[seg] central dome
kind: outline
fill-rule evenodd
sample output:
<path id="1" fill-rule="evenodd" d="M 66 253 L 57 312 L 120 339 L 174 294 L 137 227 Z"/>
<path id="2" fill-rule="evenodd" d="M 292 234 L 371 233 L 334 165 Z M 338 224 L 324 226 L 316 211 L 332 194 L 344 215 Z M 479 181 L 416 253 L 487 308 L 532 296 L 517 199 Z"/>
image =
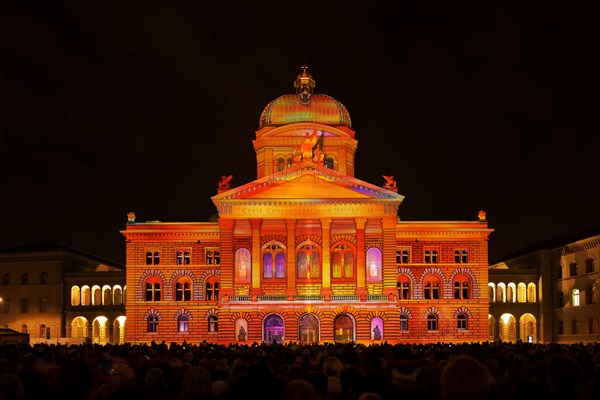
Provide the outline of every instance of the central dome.
<path id="1" fill-rule="evenodd" d="M 287 94 L 279 97 L 268 104 L 263 111 L 260 118 L 259 126 L 262 127 L 268 125 L 283 125 L 301 122 L 315 122 L 330 125 L 343 125 L 351 127 L 351 121 L 349 113 L 343 104 L 328 95 L 322 94 L 317 94 L 311 95 L 308 104 L 302 104 L 299 94 Z"/>
<path id="2" fill-rule="evenodd" d="M 313 94 L 315 82 L 311 75 L 306 72 L 307 66 L 303 65 L 303 70 L 298 76 L 294 83 L 296 90 L 296 94 L 289 94 L 283 95 L 270 102 L 262 112 L 259 123 L 259 127 L 267 126 L 271 125 L 275 126 L 303 122 L 314 122 L 329 125 L 343 125 L 351 128 L 351 120 L 348 112 L 344 105 L 330 96 L 323 94 Z"/>

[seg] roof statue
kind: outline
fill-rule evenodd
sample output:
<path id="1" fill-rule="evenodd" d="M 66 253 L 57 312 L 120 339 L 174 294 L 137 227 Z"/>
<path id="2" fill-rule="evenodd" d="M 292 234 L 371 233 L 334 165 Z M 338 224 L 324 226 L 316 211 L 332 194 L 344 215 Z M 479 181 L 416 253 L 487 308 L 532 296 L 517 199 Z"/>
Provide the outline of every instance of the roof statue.
<path id="1" fill-rule="evenodd" d="M 389 190 L 397 190 L 396 181 L 395 179 L 394 181 L 394 176 L 389 176 L 383 175 L 383 176 L 386 181 L 383 187 Z"/>
<path id="2" fill-rule="evenodd" d="M 480 210 L 478 214 L 478 221 L 483 222 L 487 221 L 486 220 L 486 212 L 482 210 Z"/>
<path id="3" fill-rule="evenodd" d="M 233 176 L 234 175 L 232 175 L 226 176 L 222 176 L 218 184 L 218 192 L 221 193 L 221 192 L 226 191 L 230 189 L 230 181 L 232 180 Z"/>

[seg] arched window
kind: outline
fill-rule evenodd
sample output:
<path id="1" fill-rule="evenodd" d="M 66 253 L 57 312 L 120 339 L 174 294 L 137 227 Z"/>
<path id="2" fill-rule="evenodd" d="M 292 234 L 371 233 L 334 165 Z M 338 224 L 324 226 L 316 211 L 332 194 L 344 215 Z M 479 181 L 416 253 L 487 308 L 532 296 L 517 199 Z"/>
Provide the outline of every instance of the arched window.
<path id="1" fill-rule="evenodd" d="M 335 167 L 334 166 L 335 163 L 333 158 L 329 157 L 325 157 L 324 160 L 324 167 L 327 169 L 332 169 L 332 171 Z"/>
<path id="2" fill-rule="evenodd" d="M 209 264 L 213 264 L 213 252 L 211 251 L 207 251 L 206 254 L 206 264 L 211 265 Z"/>
<path id="3" fill-rule="evenodd" d="M 397 281 L 398 299 L 401 300 L 409 300 L 411 297 L 411 279 L 406 275 L 400 275 L 397 277 Z"/>
<path id="4" fill-rule="evenodd" d="M 218 317 L 214 315 L 210 315 L 208 318 L 208 332 L 218 332 Z"/>
<path id="5" fill-rule="evenodd" d="M 409 329 L 409 320 L 407 315 L 405 314 L 401 314 L 400 317 L 400 331 L 408 331 Z"/>
<path id="6" fill-rule="evenodd" d="M 491 302 L 495 302 L 496 300 L 495 288 L 495 284 L 493 282 L 489 282 L 488 284 L 489 300 Z"/>
<path id="7" fill-rule="evenodd" d="M 454 299 L 470 299 L 470 281 L 468 277 L 460 275 L 455 278 L 453 285 L 453 295 Z"/>
<path id="8" fill-rule="evenodd" d="M 97 306 L 102 304 L 102 296 L 101 289 L 98 285 L 94 285 L 92 288 L 92 305 L 93 305 Z"/>
<path id="9" fill-rule="evenodd" d="M 510 302 L 515 302 L 516 298 L 516 285 L 512 282 L 511 282 L 507 285 L 506 289 L 506 293 L 507 301 Z"/>
<path id="10" fill-rule="evenodd" d="M 249 283 L 251 279 L 251 258 L 250 251 L 246 248 L 241 248 L 236 251 L 235 256 L 235 262 L 236 282 L 243 283 Z"/>
<path id="11" fill-rule="evenodd" d="M 506 285 L 502 282 L 501 282 L 497 284 L 497 293 L 496 291 L 497 297 L 497 301 L 500 302 L 506 302 L 506 292 L 505 294 L 506 289 Z"/>
<path id="12" fill-rule="evenodd" d="M 319 246 L 311 242 L 300 244 L 297 251 L 297 277 L 300 279 L 320 279 L 321 263 Z"/>
<path id="13" fill-rule="evenodd" d="M 530 302 L 536 302 L 536 287 L 535 283 L 531 282 L 527 285 L 527 301 Z"/>
<path id="14" fill-rule="evenodd" d="M 102 304 L 105 305 L 111 305 L 112 303 L 112 294 L 111 287 L 107 285 L 105 285 L 102 289 Z"/>
<path id="15" fill-rule="evenodd" d="M 175 301 L 191 301 L 192 287 L 192 282 L 189 276 L 181 276 L 176 279 L 175 285 Z"/>
<path id="16" fill-rule="evenodd" d="M 580 293 L 579 289 L 573 289 L 572 292 L 572 306 L 575 307 L 580 305 Z"/>
<path id="17" fill-rule="evenodd" d="M 185 315 L 180 315 L 178 318 L 178 332 L 189 332 L 189 317 Z"/>
<path id="18" fill-rule="evenodd" d="M 457 317 L 457 330 L 467 330 L 468 328 L 468 320 L 466 315 L 464 314 L 459 314 Z"/>
<path id="19" fill-rule="evenodd" d="M 353 279 L 355 275 L 354 260 L 354 252 L 352 247 L 349 244 L 343 243 L 335 246 L 332 251 L 331 256 L 331 275 L 332 279 Z"/>
<path id="20" fill-rule="evenodd" d="M 47 325 L 43 324 L 41 325 L 40 326 L 40 338 L 44 339 L 46 336 L 46 326 Z"/>
<path id="21" fill-rule="evenodd" d="M 277 172 L 282 171 L 285 169 L 286 163 L 284 158 L 280 157 L 276 159 L 277 167 Z"/>
<path id="22" fill-rule="evenodd" d="M 219 297 L 220 284 L 219 277 L 214 276 L 207 278 L 205 285 L 205 300 L 212 301 L 218 301 Z"/>
<path id="23" fill-rule="evenodd" d="M 156 301 L 162 301 L 161 295 L 162 281 L 158 276 L 154 276 L 147 279 L 145 283 L 145 290 L 146 292 L 145 301 L 149 302 Z"/>
<path id="24" fill-rule="evenodd" d="M 183 251 L 177 251 L 176 254 L 176 264 L 179 265 L 183 264 Z"/>
<path id="25" fill-rule="evenodd" d="M 21 333 L 27 334 L 28 332 L 28 326 L 26 324 L 22 324 L 21 327 Z"/>
<path id="26" fill-rule="evenodd" d="M 425 277 L 423 287 L 424 293 L 423 295 L 424 299 L 440 299 L 440 293 L 441 281 L 437 276 L 433 275 L 429 275 Z"/>
<path id="27" fill-rule="evenodd" d="M 80 290 L 78 286 L 73 286 L 71 289 L 71 305 L 73 306 L 77 306 L 81 305 L 81 297 Z"/>
<path id="28" fill-rule="evenodd" d="M 214 264 L 216 265 L 220 264 L 220 251 L 214 251 Z"/>
<path id="29" fill-rule="evenodd" d="M 367 280 L 370 282 L 381 282 L 382 278 L 382 254 L 380 249 L 376 247 L 372 247 L 367 250 L 366 254 L 367 272 Z"/>
<path id="30" fill-rule="evenodd" d="M 21 284 L 26 285 L 28 284 L 28 273 L 26 272 L 25 271 L 22 275 L 22 279 Z"/>
<path id="31" fill-rule="evenodd" d="M 286 262 L 285 251 L 281 243 L 270 243 L 263 247 L 263 279 L 281 279 L 285 278 Z"/>
<path id="32" fill-rule="evenodd" d="M 371 319 L 371 340 L 382 340 L 384 336 L 384 327 L 382 318 L 378 317 Z"/>
<path id="33" fill-rule="evenodd" d="M 157 316 L 155 315 L 150 315 L 147 319 L 147 332 L 150 333 L 154 333 L 158 332 L 158 327 L 159 321 Z"/>
<path id="34" fill-rule="evenodd" d="M 517 301 L 521 303 L 522 302 L 526 302 L 527 298 L 527 291 L 525 283 L 521 282 L 517 285 Z"/>
<path id="35" fill-rule="evenodd" d="M 113 289 L 113 304 L 116 305 L 121 305 L 123 302 L 123 298 L 122 291 L 121 287 L 117 285 Z"/>
<path id="36" fill-rule="evenodd" d="M 431 314 L 427 316 L 427 330 L 430 331 L 437 331 L 438 329 L 438 318 L 436 315 L 432 314 Z"/>
<path id="37" fill-rule="evenodd" d="M 469 262 L 468 251 L 464 249 L 455 249 L 454 256 L 454 262 L 457 263 L 462 263 L 464 264 Z"/>

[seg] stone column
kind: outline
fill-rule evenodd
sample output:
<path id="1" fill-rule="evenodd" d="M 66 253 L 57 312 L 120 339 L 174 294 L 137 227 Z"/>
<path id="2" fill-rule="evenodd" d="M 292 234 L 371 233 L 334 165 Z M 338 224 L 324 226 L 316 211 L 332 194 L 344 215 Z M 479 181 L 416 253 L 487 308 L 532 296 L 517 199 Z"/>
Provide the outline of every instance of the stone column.
<path id="1" fill-rule="evenodd" d="M 325 300 L 329 301 L 332 293 L 331 284 L 331 266 L 330 243 L 331 240 L 330 235 L 331 225 L 332 219 L 323 218 L 321 219 L 322 237 L 322 270 L 321 274 L 322 284 L 321 294 L 325 296 Z"/>
<path id="2" fill-rule="evenodd" d="M 251 266 L 252 264 L 251 272 L 251 286 L 250 295 L 252 296 L 252 300 L 257 300 L 257 296 L 261 295 L 260 280 L 262 271 L 261 270 L 261 258 L 260 235 L 260 229 L 262 220 L 258 219 L 252 219 L 250 220 L 252 235 L 252 259 Z"/>
<path id="3" fill-rule="evenodd" d="M 285 221 L 287 229 L 287 240 L 286 263 L 287 267 L 286 272 L 287 282 L 286 295 L 288 296 L 288 300 L 293 300 L 293 297 L 297 295 L 296 280 L 296 238 L 295 233 L 296 219 L 286 219 Z"/>
<path id="4" fill-rule="evenodd" d="M 368 292 L 366 285 L 366 273 L 365 240 L 365 230 L 367 219 L 365 218 L 355 218 L 356 228 L 356 242 L 357 240 L 356 259 L 357 270 L 356 277 L 357 281 L 355 293 L 361 296 L 361 300 L 366 300 L 366 296 Z"/>
<path id="5" fill-rule="evenodd" d="M 234 221 L 233 219 L 219 218 L 220 236 L 220 251 L 221 255 L 220 266 L 220 297 L 224 303 L 226 302 L 228 297 L 234 295 L 234 288 L 233 284 L 234 280 L 234 260 L 233 243 Z"/>
<path id="6" fill-rule="evenodd" d="M 383 263 L 382 267 L 383 289 L 383 294 L 390 296 L 391 298 L 395 298 L 397 293 L 396 282 L 396 264 L 395 260 L 396 244 L 396 239 L 397 219 L 395 215 L 382 218 L 383 242 Z"/>

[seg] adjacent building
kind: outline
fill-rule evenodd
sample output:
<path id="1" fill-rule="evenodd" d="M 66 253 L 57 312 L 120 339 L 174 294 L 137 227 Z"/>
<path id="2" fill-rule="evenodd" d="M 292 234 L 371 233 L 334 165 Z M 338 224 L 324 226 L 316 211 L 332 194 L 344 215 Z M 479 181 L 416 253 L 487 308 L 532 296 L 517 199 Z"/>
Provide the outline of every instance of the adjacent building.
<path id="1" fill-rule="evenodd" d="M 29 334 L 30 343 L 123 343 L 125 336 L 125 308 L 123 299 L 125 295 L 125 270 L 123 265 L 60 244 L 47 242 L 15 247 L 0 251 L 0 325 L 7 332 L 14 331 Z"/>
<path id="2" fill-rule="evenodd" d="M 194 343 L 205 341 L 222 343 L 283 342 L 349 342 L 372 343 L 377 341 L 420 343 L 444 341 L 480 341 L 489 339 L 488 237 L 492 231 L 488 226 L 484 212 L 474 212 L 471 221 L 400 221 L 397 215 L 404 197 L 398 193 L 394 176 L 384 176 L 383 185 L 366 182 L 355 177 L 355 155 L 358 145 L 348 111 L 342 103 L 328 95 L 314 93 L 315 81 L 304 67 L 294 83 L 295 93 L 279 96 L 263 109 L 253 145 L 256 155 L 257 180 L 233 187 L 232 176 L 222 176 L 212 200 L 219 214 L 215 222 L 180 222 L 138 221 L 134 213 L 130 213 L 123 234 L 126 240 L 127 342 L 144 343 L 159 340 Z"/>
<path id="3" fill-rule="evenodd" d="M 600 275 L 598 266 L 600 258 L 600 227 L 567 237 L 554 238 L 523 249 L 491 264 L 489 269 L 490 323 L 490 338 L 508 341 L 553 342 L 557 343 L 600 342 L 600 305 L 598 301 L 598 293 L 600 289 Z"/>

